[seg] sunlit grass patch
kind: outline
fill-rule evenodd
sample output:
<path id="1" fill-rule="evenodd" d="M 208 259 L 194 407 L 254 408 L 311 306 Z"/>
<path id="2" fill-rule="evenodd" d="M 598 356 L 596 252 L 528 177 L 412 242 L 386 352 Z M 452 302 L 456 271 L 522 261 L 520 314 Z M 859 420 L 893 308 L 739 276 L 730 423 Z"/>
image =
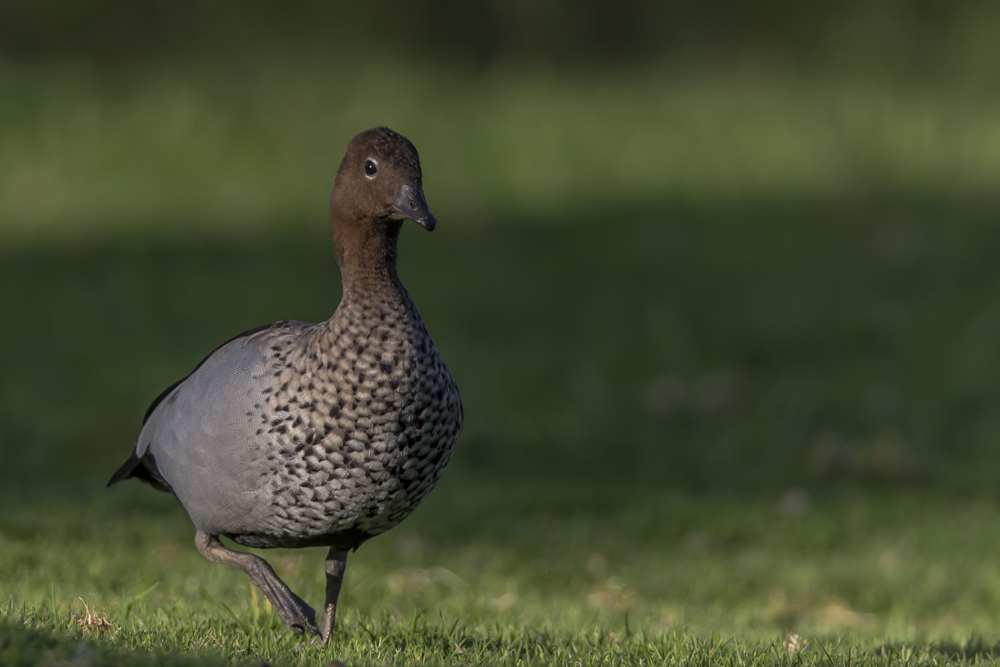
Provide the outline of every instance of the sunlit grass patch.
<path id="1" fill-rule="evenodd" d="M 475 75 L 461 70 L 373 61 L 262 54 L 249 57 L 98 70 L 78 64 L 0 64 L 0 234 L 8 237 L 48 233 L 86 235 L 97 230 L 140 233 L 147 225 L 186 233 L 207 228 L 252 229 L 325 218 L 327 194 L 346 142 L 354 133 L 377 124 L 389 124 L 414 140 L 423 157 L 427 197 L 439 217 L 451 224 L 472 225 L 513 213 L 540 216 L 587 210 L 593 204 L 786 198 L 850 200 L 871 193 L 980 196 L 1000 187 L 1000 100 L 939 84 L 914 85 L 796 79 L 763 70 L 685 77 L 652 67 L 634 71 L 583 72 L 497 68 Z"/>

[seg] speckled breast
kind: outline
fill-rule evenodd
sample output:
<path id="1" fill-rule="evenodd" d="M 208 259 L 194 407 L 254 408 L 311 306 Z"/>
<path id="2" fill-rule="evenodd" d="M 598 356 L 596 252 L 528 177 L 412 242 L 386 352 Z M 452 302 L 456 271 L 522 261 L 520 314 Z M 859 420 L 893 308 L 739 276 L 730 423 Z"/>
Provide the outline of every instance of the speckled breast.
<path id="1" fill-rule="evenodd" d="M 414 306 L 407 299 L 402 303 L 342 304 L 332 320 L 316 325 L 290 345 L 272 344 L 267 369 L 272 378 L 259 410 L 259 430 L 268 435 L 266 458 L 270 476 L 261 501 L 271 503 L 265 529 L 254 535 L 232 535 L 233 540 L 248 546 L 296 546 L 326 545 L 348 550 L 398 524 L 418 505 L 440 478 L 458 439 L 463 419 L 461 399 L 452 375 L 440 358 Z"/>

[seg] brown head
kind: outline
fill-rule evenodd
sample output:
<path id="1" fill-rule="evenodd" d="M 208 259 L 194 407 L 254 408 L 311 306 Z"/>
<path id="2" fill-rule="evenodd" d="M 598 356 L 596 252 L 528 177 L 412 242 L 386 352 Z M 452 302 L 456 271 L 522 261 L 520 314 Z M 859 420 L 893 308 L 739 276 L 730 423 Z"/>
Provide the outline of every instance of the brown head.
<path id="1" fill-rule="evenodd" d="M 343 219 L 376 221 L 388 223 L 411 219 L 431 232 L 436 224 L 436 219 L 429 211 L 422 192 L 421 170 L 417 151 L 411 142 L 401 135 L 386 127 L 377 127 L 359 134 L 351 140 L 337 173 L 331 200 L 331 215 Z"/>
<path id="2" fill-rule="evenodd" d="M 377 127 L 358 134 L 351 140 L 337 173 L 331 199 L 331 227 L 345 283 L 352 282 L 350 274 L 380 272 L 387 269 L 395 281 L 396 244 L 403 220 L 412 219 L 430 232 L 435 228 L 436 219 L 429 210 L 423 195 L 419 157 L 414 145 L 401 135 L 386 127 Z"/>

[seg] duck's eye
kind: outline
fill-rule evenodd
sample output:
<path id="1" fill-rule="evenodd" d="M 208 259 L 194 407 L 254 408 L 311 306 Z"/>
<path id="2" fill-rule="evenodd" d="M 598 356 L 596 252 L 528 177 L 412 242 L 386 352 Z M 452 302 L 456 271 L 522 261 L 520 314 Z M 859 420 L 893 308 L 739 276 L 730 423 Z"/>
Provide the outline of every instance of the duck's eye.
<path id="1" fill-rule="evenodd" d="M 373 160 L 367 159 L 364 166 L 365 173 L 368 177 L 372 177 L 376 175 L 377 171 L 377 165 Z"/>

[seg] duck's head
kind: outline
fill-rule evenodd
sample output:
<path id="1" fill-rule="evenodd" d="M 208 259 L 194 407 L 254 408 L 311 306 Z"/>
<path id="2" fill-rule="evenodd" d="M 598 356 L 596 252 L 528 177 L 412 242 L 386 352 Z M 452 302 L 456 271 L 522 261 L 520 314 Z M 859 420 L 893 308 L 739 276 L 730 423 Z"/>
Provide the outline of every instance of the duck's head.
<path id="1" fill-rule="evenodd" d="M 331 198 L 331 215 L 335 222 L 339 219 L 349 223 L 395 227 L 405 219 L 413 220 L 429 231 L 434 230 L 437 220 L 429 210 L 423 194 L 420 163 L 416 148 L 405 137 L 386 127 L 377 127 L 358 134 L 352 139 L 338 170 Z"/>

